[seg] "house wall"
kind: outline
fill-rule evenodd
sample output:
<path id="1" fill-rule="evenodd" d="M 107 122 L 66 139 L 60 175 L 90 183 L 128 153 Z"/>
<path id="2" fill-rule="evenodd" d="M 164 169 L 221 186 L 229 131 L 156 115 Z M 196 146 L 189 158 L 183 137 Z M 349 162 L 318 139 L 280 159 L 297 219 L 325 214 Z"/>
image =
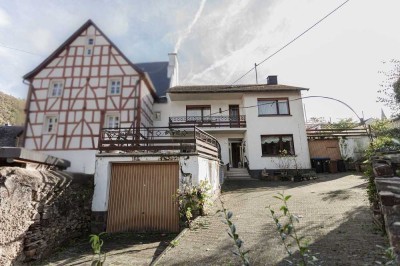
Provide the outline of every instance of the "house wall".
<path id="1" fill-rule="evenodd" d="M 220 182 L 219 178 L 220 172 L 219 160 L 213 160 L 199 156 L 142 156 L 122 154 L 118 156 L 96 156 L 95 187 L 92 205 L 92 212 L 107 212 L 108 208 L 109 189 L 111 174 L 111 163 L 120 162 L 157 162 L 165 160 L 179 162 L 181 171 L 179 176 L 180 184 L 183 182 L 190 182 L 190 178 L 193 185 L 199 184 L 201 180 L 208 180 L 213 188 L 212 194 L 218 193 Z"/>
<path id="2" fill-rule="evenodd" d="M 65 170 L 71 172 L 90 174 L 94 174 L 95 170 L 95 162 L 97 150 L 78 150 L 74 151 L 66 150 L 53 150 L 51 151 L 42 151 L 43 153 L 51 155 L 60 158 L 65 159 L 71 162 L 71 166 Z"/>
<path id="3" fill-rule="evenodd" d="M 32 78 L 30 87 L 28 113 L 25 141 L 25 147 L 34 150 L 46 151 L 50 154 L 65 154 L 64 158 L 70 160 L 72 165 L 70 170 L 91 169 L 92 172 L 84 171 L 88 173 L 94 173 L 93 152 L 88 152 L 91 158 L 87 160 L 85 153 L 75 151 L 84 151 L 97 150 L 98 140 L 100 129 L 105 126 L 105 117 L 111 114 L 120 115 L 120 127 L 138 126 L 143 125 L 148 126 L 152 124 L 151 119 L 152 115 L 151 110 L 153 101 L 150 91 L 146 84 L 136 71 L 101 33 L 92 25 L 85 30 L 69 45 L 44 68 Z M 47 133 L 45 129 L 46 116 L 53 115 L 57 117 L 58 121 L 55 133 Z M 53 81 L 63 81 L 62 95 L 58 97 L 50 97 L 50 88 Z M 117 95 L 109 95 L 109 79 L 119 79 L 121 83 L 121 93 Z M 92 56 L 85 56 L 88 37 L 94 38 L 93 52 Z M 88 161 L 89 166 L 85 166 Z"/>
<path id="4" fill-rule="evenodd" d="M 300 92 L 269 92 L 268 94 L 264 93 L 259 93 L 245 94 L 243 101 L 243 106 L 257 106 L 257 98 L 272 98 L 289 97 L 290 112 L 290 116 L 278 116 L 258 117 L 258 108 L 246 108 L 245 111 L 247 121 L 246 144 L 248 152 L 247 154 L 251 170 L 260 170 L 265 168 L 270 169 L 278 169 L 280 157 L 263 157 L 261 146 L 261 135 L 288 134 L 293 134 L 293 139 L 296 158 L 288 158 L 289 167 L 294 169 L 296 163 L 298 168 L 303 169 L 307 169 L 311 168 L 310 159 L 305 128 L 302 101 L 297 99 L 302 96 Z"/>
<path id="5" fill-rule="evenodd" d="M 154 126 L 168 126 L 169 122 L 169 117 L 176 116 L 186 116 L 186 106 L 191 105 L 211 105 L 211 112 L 212 116 L 229 116 L 229 105 L 233 105 L 237 104 L 239 107 L 243 107 L 242 100 L 240 99 L 234 99 L 230 100 L 195 100 L 175 101 L 164 104 L 160 103 L 158 104 L 154 104 L 154 112 L 161 112 L 161 121 L 154 121 Z M 223 112 L 219 113 L 220 107 Z M 244 113 L 239 113 L 242 115 Z"/>
<path id="6" fill-rule="evenodd" d="M 229 139 L 245 139 L 245 134 L 243 133 L 219 133 L 214 132 L 210 133 L 212 135 L 217 139 L 220 144 L 221 148 L 221 159 L 224 165 L 228 164 L 230 162 L 229 147 Z"/>
<path id="7" fill-rule="evenodd" d="M 206 131 L 217 138 L 221 146 L 221 150 L 222 160 L 224 164 L 229 163 L 229 138 L 241 138 L 246 142 L 245 151 L 245 155 L 249 161 L 250 170 L 274 169 L 278 169 L 282 167 L 282 160 L 289 161 L 285 164 L 291 168 L 310 169 L 311 167 L 307 138 L 305 128 L 302 101 L 297 99 L 302 95 L 297 91 L 288 91 L 286 92 L 244 93 L 240 99 L 220 100 L 177 100 L 164 104 L 154 104 L 154 112 L 161 112 L 161 120 L 153 122 L 155 126 L 167 126 L 169 117 L 172 116 L 186 116 L 186 105 L 211 105 L 211 113 L 215 115 L 230 115 L 228 111 L 219 114 L 219 107 L 223 111 L 228 110 L 230 104 L 238 104 L 240 108 L 240 114 L 246 116 L 246 128 L 239 134 L 238 129 L 228 128 L 221 128 L 216 130 L 207 128 L 202 129 Z M 285 159 L 278 157 L 263 157 L 261 147 L 261 135 L 273 135 L 292 134 L 293 138 L 296 157 L 289 157 Z M 289 98 L 290 112 L 290 116 L 276 116 L 258 117 L 257 98 Z M 223 98 L 219 93 L 215 98 Z M 243 108 L 243 107 L 255 106 L 252 108 Z"/>

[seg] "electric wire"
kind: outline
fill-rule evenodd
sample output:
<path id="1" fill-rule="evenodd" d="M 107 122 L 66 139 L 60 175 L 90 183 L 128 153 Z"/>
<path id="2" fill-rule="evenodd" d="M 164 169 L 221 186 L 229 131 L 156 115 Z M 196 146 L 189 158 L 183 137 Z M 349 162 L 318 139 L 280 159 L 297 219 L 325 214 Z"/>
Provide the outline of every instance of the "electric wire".
<path id="1" fill-rule="evenodd" d="M 338 99 L 326 96 L 310 95 L 312 96 L 306 96 L 288 100 L 288 102 L 290 102 L 304 99 L 311 98 L 321 98 L 333 100 L 341 103 L 348 107 L 356 116 L 360 121 L 360 123 L 364 123 L 364 119 L 359 116 L 352 107 L 351 107 L 346 103 Z M 238 109 L 245 109 L 257 107 L 270 104 L 271 103 L 262 103 L 264 104 L 259 104 L 241 107 Z M 225 109 L 227 110 L 222 110 L 217 112 L 211 113 L 210 116 L 217 114 L 220 114 L 229 111 L 229 109 Z"/>
<path id="2" fill-rule="evenodd" d="M 8 49 L 17 51 L 29 54 L 36 56 L 43 57 L 43 56 L 29 51 L 23 50 L 22 49 L 16 48 L 2 44 L 3 43 L 0 43 L 0 47 L 2 47 Z"/>
<path id="3" fill-rule="evenodd" d="M 253 71 L 253 69 L 255 70 L 257 66 L 261 65 L 262 64 L 274 56 L 287 47 L 305 34 L 316 26 L 327 18 L 338 10 L 343 6 L 351 0 L 347 0 L 341 4 L 315 23 L 296 37 L 282 47 L 266 58 L 259 63 L 258 64 L 256 63 L 254 67 L 253 67 L 248 71 L 229 85 L 233 85 L 239 81 Z"/>

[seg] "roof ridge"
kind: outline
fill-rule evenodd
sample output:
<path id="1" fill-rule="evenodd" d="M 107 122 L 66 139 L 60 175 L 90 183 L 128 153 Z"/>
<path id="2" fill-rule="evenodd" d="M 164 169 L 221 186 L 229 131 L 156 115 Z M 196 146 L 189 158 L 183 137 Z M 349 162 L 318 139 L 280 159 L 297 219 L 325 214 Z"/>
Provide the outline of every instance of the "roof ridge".
<path id="1" fill-rule="evenodd" d="M 117 51 L 140 75 L 144 74 L 142 70 L 129 60 L 126 56 L 108 37 L 91 19 L 89 19 L 80 27 L 65 41 L 52 53 L 34 69 L 23 76 L 23 79 L 29 79 L 37 74 L 44 68 L 68 46 L 85 30 L 90 26 L 93 26 L 110 44 Z"/>

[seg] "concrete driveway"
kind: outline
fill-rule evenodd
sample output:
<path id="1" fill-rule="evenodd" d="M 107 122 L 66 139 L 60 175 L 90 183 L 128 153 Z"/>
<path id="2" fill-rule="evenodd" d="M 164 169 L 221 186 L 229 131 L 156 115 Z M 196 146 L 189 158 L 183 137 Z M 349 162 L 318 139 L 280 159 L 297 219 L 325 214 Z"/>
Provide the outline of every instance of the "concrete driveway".
<path id="1" fill-rule="evenodd" d="M 301 235 L 306 236 L 310 241 L 310 249 L 323 261 L 323 265 L 373 265 L 375 260 L 380 258 L 381 252 L 375 245 L 387 245 L 379 230 L 373 225 L 366 195 L 366 179 L 361 176 L 344 173 L 323 175 L 316 180 L 295 183 L 291 182 L 268 182 L 255 180 L 243 181 L 231 181 L 227 182 L 222 198 L 227 208 L 233 212 L 234 220 L 240 236 L 244 241 L 245 248 L 250 250 L 249 257 L 252 265 L 274 265 L 285 264 L 284 260 L 287 256 L 275 230 L 275 226 L 266 207 L 270 205 L 277 210 L 281 205 L 273 196 L 279 191 L 292 196 L 289 203 L 290 210 L 301 217 L 298 227 Z M 201 217 L 198 221 L 197 229 L 188 231 L 179 241 L 178 245 L 170 250 L 157 261 L 157 265 L 235 265 L 241 262 L 231 253 L 234 249 L 232 240 L 227 236 L 227 227 L 218 213 L 207 217 Z M 219 206 L 214 206 L 214 213 Z"/>

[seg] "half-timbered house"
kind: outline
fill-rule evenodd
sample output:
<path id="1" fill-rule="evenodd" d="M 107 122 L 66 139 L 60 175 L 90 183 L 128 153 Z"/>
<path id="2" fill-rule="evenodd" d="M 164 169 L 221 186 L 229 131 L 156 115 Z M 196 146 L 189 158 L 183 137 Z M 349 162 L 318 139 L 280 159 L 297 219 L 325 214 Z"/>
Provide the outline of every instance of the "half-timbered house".
<path id="1" fill-rule="evenodd" d="M 158 86 L 164 91 L 169 87 L 167 74 L 168 62 L 155 64 L 151 63 L 137 65 L 133 64 L 103 32 L 90 20 L 89 20 L 37 67 L 22 78 L 30 85 L 27 100 L 27 114 L 25 134 L 25 147 L 47 153 L 70 160 L 72 165 L 70 170 L 89 173 L 94 173 L 94 164 L 100 130 L 103 126 L 108 128 L 152 126 L 152 107 L 154 100 L 157 96 L 155 87 L 150 77 L 143 68 L 151 70 L 154 66 L 161 67 L 158 72 L 165 70 L 164 82 Z"/>

